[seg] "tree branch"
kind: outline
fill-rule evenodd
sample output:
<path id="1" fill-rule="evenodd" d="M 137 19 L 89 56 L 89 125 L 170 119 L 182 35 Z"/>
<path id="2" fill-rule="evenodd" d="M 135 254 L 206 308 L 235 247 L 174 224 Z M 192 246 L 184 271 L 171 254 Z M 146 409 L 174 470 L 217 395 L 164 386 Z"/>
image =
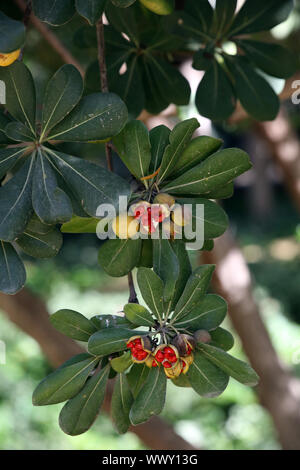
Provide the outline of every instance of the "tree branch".
<path id="1" fill-rule="evenodd" d="M 66 63 L 73 64 L 84 77 L 84 70 L 80 63 L 79 63 L 63 44 L 51 30 L 43 23 L 31 12 L 29 18 L 29 22 L 35 27 L 48 43 L 57 53 L 61 57 L 62 61 Z M 26 2 L 23 0 L 14 0 L 21 10 L 25 13 L 27 8 Z"/>
<path id="2" fill-rule="evenodd" d="M 300 449 L 300 381 L 295 379 L 279 359 L 273 347 L 269 336 L 261 317 L 253 296 L 250 272 L 241 251 L 228 231 L 225 235 L 215 240 L 215 249 L 211 252 L 203 252 L 201 260 L 209 264 L 217 264 L 213 280 L 213 285 L 216 291 L 226 299 L 228 303 L 229 313 L 232 323 L 240 338 L 244 349 L 253 367 L 260 376 L 260 382 L 258 388 L 258 393 L 262 404 L 269 412 L 273 419 L 281 443 L 284 449 Z"/>
<path id="3" fill-rule="evenodd" d="M 58 367 L 69 358 L 84 351 L 79 344 L 54 329 L 49 321 L 49 316 L 45 304 L 36 296 L 31 293 L 25 288 L 20 292 L 13 296 L 11 296 L 0 293 L 0 309 L 14 324 L 24 332 L 37 341 L 41 349 L 53 367 Z M 136 427 L 131 427 L 130 431 L 136 434 L 143 442 L 147 447 L 158 450 L 160 449 L 169 450 L 196 450 L 191 445 L 174 432 L 173 427 L 158 417 L 154 417 L 148 422 Z M 112 380 L 108 385 L 105 401 L 103 405 L 103 410 L 110 415 L 110 405 L 113 387 Z"/>

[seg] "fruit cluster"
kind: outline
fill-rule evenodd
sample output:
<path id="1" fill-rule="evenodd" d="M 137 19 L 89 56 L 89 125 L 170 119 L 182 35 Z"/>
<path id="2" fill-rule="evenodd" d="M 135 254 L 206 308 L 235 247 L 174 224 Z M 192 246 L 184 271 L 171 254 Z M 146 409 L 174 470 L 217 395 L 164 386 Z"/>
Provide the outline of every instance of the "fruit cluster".
<path id="1" fill-rule="evenodd" d="M 186 374 L 193 361 L 193 346 L 185 337 L 180 341 L 185 346 L 181 350 L 181 356 L 177 347 L 172 344 L 159 344 L 152 353 L 151 346 L 151 340 L 147 337 L 142 337 L 136 336 L 129 339 L 127 343 L 127 348 L 131 351 L 133 363 L 145 363 L 149 368 L 154 367 L 163 366 L 166 376 L 171 379 L 178 377 L 181 373 Z M 149 345 L 151 349 L 147 349 Z"/>

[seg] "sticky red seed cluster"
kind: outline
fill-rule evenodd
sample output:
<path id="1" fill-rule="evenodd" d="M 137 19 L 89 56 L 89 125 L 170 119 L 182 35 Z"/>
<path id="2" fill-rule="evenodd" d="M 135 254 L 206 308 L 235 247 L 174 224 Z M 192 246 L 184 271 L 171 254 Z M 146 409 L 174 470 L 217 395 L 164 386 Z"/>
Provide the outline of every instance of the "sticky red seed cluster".
<path id="1" fill-rule="evenodd" d="M 169 368 L 172 367 L 172 364 L 176 363 L 178 359 L 174 351 L 171 347 L 166 346 L 164 349 L 160 349 L 156 354 L 155 357 L 157 361 L 158 362 L 162 363 L 162 364 L 165 368 Z"/>
<path id="2" fill-rule="evenodd" d="M 127 344 L 127 348 L 130 349 L 133 357 L 138 360 L 143 360 L 148 356 L 148 352 L 143 349 L 143 344 L 142 346 L 141 338 L 134 339 L 136 340 L 131 341 Z"/>

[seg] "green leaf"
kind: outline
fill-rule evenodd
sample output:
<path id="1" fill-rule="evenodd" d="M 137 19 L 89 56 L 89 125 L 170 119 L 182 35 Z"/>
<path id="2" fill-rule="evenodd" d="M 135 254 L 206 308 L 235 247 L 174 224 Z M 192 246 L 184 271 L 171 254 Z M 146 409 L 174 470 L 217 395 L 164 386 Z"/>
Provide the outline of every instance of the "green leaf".
<path id="1" fill-rule="evenodd" d="M 184 150 L 180 157 L 171 174 L 173 178 L 179 176 L 203 161 L 210 155 L 218 151 L 221 146 L 223 142 L 222 140 L 207 136 L 199 136 L 192 140 L 187 146 Z"/>
<path id="2" fill-rule="evenodd" d="M 179 387 L 190 388 L 191 386 L 190 382 L 186 375 L 184 374 L 182 374 L 177 377 L 178 378 L 172 379 L 172 384 Z"/>
<path id="3" fill-rule="evenodd" d="M 229 31 L 230 35 L 251 33 L 268 30 L 287 19 L 294 5 L 293 0 L 265 0 L 263 3 L 259 0 L 247 0 L 238 13 Z"/>
<path id="4" fill-rule="evenodd" d="M 128 239 L 111 239 L 102 244 L 99 251 L 98 259 L 100 266 L 104 269 L 106 273 L 113 277 L 121 277 L 127 274 L 138 264 L 141 253 L 141 239 L 134 240 Z"/>
<path id="5" fill-rule="evenodd" d="M 25 27 L 23 23 L 15 20 L 7 16 L 2 12 L 0 12 L 0 50 L 2 54 L 10 53 L 22 47 L 25 41 Z"/>
<path id="6" fill-rule="evenodd" d="M 139 28 L 138 21 L 136 17 L 136 11 L 135 5 L 124 10 L 116 7 L 111 3 L 116 3 L 116 0 L 113 2 L 108 2 L 106 7 L 105 12 L 107 16 L 109 24 L 113 26 L 118 32 L 124 33 L 134 42 L 136 46 L 139 46 Z"/>
<path id="7" fill-rule="evenodd" d="M 129 197 L 131 193 L 130 186 L 125 180 L 94 163 L 53 150 L 45 149 L 58 168 L 67 183 L 72 189 L 74 193 L 80 202 L 85 212 L 91 216 L 96 216 L 98 207 L 103 204 L 112 204 L 117 210 L 119 205 L 119 195 L 125 196 Z"/>
<path id="8" fill-rule="evenodd" d="M 126 433 L 130 425 L 129 413 L 134 400 L 133 396 L 128 383 L 127 378 L 125 374 L 119 374 L 115 383 L 113 392 L 112 396 L 111 407 L 111 413 L 112 419 L 118 432 L 122 434 Z"/>
<path id="9" fill-rule="evenodd" d="M 193 62 L 192 66 L 197 70 L 207 70 L 211 67 L 214 60 L 214 49 L 211 50 L 210 48 L 206 47 L 207 48 L 202 48 L 195 52 L 193 56 Z"/>
<path id="10" fill-rule="evenodd" d="M 142 267 L 138 269 L 137 276 L 137 280 L 140 291 L 143 298 L 147 304 L 151 311 L 160 322 L 163 318 L 164 310 L 163 297 L 164 291 L 164 287 L 163 282 L 159 276 L 149 268 Z"/>
<path id="11" fill-rule="evenodd" d="M 160 167 L 163 156 L 165 149 L 169 143 L 170 129 L 164 125 L 160 125 L 150 130 L 149 134 L 151 147 L 151 158 L 149 170 L 149 173 L 152 174 Z"/>
<path id="12" fill-rule="evenodd" d="M 195 99 L 196 106 L 200 114 L 210 119 L 218 121 L 227 119 L 233 112 L 235 108 L 236 101 L 232 85 L 226 73 L 221 65 L 220 66 L 216 60 L 214 60 L 202 79 L 198 87 Z"/>
<path id="13" fill-rule="evenodd" d="M 172 172 L 180 157 L 190 140 L 194 132 L 199 126 L 199 122 L 195 118 L 191 118 L 193 119 L 186 120 L 177 124 L 171 132 L 169 139 L 170 144 L 166 148 L 164 152 L 160 172 L 158 178 L 160 183 Z"/>
<path id="14" fill-rule="evenodd" d="M 132 323 L 138 326 L 148 326 L 150 327 L 154 325 L 154 320 L 152 316 L 148 310 L 144 307 L 138 304 L 131 303 L 126 305 L 125 305 L 123 310 L 124 310 L 126 318 Z"/>
<path id="15" fill-rule="evenodd" d="M 8 148 L 4 149 L 0 149 L 0 178 L 2 179 L 10 169 L 12 169 L 21 156 L 24 154 L 25 150 L 24 148 Z"/>
<path id="16" fill-rule="evenodd" d="M 176 284 L 174 295 L 172 301 L 171 311 L 174 309 L 180 298 L 183 292 L 187 282 L 192 273 L 191 264 L 189 258 L 188 253 L 185 247 L 185 243 L 179 240 L 175 240 L 172 244 L 172 248 L 176 254 L 179 264 L 179 275 Z"/>
<path id="17" fill-rule="evenodd" d="M 125 8 L 133 4 L 136 0 L 111 0 L 111 1 L 116 7 Z"/>
<path id="18" fill-rule="evenodd" d="M 77 141 L 84 142 L 96 140 L 104 140 L 117 134 L 120 132 L 127 120 L 127 108 L 121 99 L 116 95 L 112 93 L 94 93 L 87 96 L 83 97 L 73 110 L 60 122 L 51 130 L 51 136 L 48 137 L 49 140 L 57 139 L 67 141 Z"/>
<path id="19" fill-rule="evenodd" d="M 53 0 L 33 0 L 33 10 L 35 15 L 42 21 L 50 24 L 54 26 L 58 26 L 63 24 L 67 22 L 71 19 L 75 12 L 74 0 L 59 0 L 61 1 Z"/>
<path id="20" fill-rule="evenodd" d="M 258 384 L 259 378 L 256 373 L 248 364 L 233 357 L 222 350 L 213 346 L 205 344 L 198 344 L 198 348 L 202 355 L 210 361 L 215 364 L 226 373 L 242 384 L 250 386 L 254 386 Z"/>
<path id="21" fill-rule="evenodd" d="M 18 171 L 5 185 L 0 188 L 0 198 L 2 202 L 0 208 L 0 240 L 9 241 L 14 241 L 24 230 L 32 214 L 32 205 L 31 198 L 33 159 L 29 159 L 25 163 Z"/>
<path id="22" fill-rule="evenodd" d="M 107 328 L 114 328 L 123 327 L 129 329 L 133 329 L 137 326 L 134 325 L 130 322 L 123 316 L 117 315 L 96 315 L 91 318 L 91 320 L 95 326 L 97 330 Z"/>
<path id="23" fill-rule="evenodd" d="M 113 369 L 118 373 L 122 373 L 128 369 L 132 364 L 132 356 L 130 351 L 125 352 L 125 353 L 118 357 L 116 357 L 110 360 L 110 364 Z"/>
<path id="24" fill-rule="evenodd" d="M 22 142 L 32 141 L 36 138 L 35 137 L 27 126 L 19 122 L 11 122 L 5 127 L 5 132 L 9 139 Z"/>
<path id="25" fill-rule="evenodd" d="M 107 365 L 88 380 L 80 393 L 66 403 L 62 409 L 59 416 L 59 424 L 61 428 L 65 433 L 73 436 L 82 434 L 88 430 L 93 424 L 96 419 L 102 405 L 105 395 L 107 381 L 110 368 Z"/>
<path id="26" fill-rule="evenodd" d="M 173 0 L 139 0 L 142 4 L 143 5 L 151 11 L 159 15 L 167 15 L 171 14 L 174 9 L 175 5 L 175 1 Z"/>
<path id="27" fill-rule="evenodd" d="M 30 232 L 39 234 L 44 235 L 48 233 L 52 230 L 53 230 L 53 226 L 47 225 L 42 222 L 37 216 L 34 212 L 32 216 L 29 221 L 27 227 L 26 225 L 26 230 L 30 231 Z"/>
<path id="28" fill-rule="evenodd" d="M 220 205 L 212 201 L 205 199 L 180 198 L 175 201 L 179 204 L 192 204 L 192 227 L 193 231 L 195 231 L 204 225 L 204 236 L 205 240 L 210 239 L 216 238 L 222 235 L 226 230 L 228 226 L 228 218 L 225 212 Z M 204 218 L 197 216 L 197 211 L 196 209 L 197 205 L 204 205 Z"/>
<path id="29" fill-rule="evenodd" d="M 43 153 L 39 149 L 36 159 L 33 177 L 32 200 L 34 210 L 43 223 L 50 225 L 65 222 L 71 219 L 73 211 L 72 205 L 70 199 L 64 191 L 58 187 L 56 176 L 47 159 L 47 154 Z"/>
<path id="30" fill-rule="evenodd" d="M 128 374 L 127 375 L 128 382 L 132 392 L 135 399 L 137 396 L 147 379 L 150 371 L 149 367 L 147 367 L 145 363 L 141 363 L 143 364 L 133 364 Z"/>
<path id="31" fill-rule="evenodd" d="M 202 195 L 222 187 L 234 180 L 238 176 L 251 168 L 251 164 L 247 153 L 239 149 L 233 148 L 219 151 L 209 157 L 203 162 L 185 173 L 169 183 L 164 187 L 164 191 L 173 194 L 197 194 Z"/>
<path id="32" fill-rule="evenodd" d="M 203 265 L 199 267 L 192 273 L 187 282 L 184 290 L 176 306 L 172 319 L 173 322 L 177 322 L 195 308 L 198 304 L 203 298 L 209 286 L 210 282 L 215 266 L 213 265 Z"/>
<path id="33" fill-rule="evenodd" d="M 14 294 L 24 287 L 26 280 L 26 273 L 23 262 L 14 248 L 10 243 L 5 243 L 0 240 L 0 291 L 6 294 Z"/>
<path id="34" fill-rule="evenodd" d="M 187 0 L 185 8 L 186 12 L 190 15 L 192 19 L 194 19 L 198 21 L 197 29 L 204 31 L 202 32 L 207 32 L 210 30 L 213 19 L 213 10 L 210 4 L 207 0 L 197 0 L 197 3 L 193 0 Z"/>
<path id="35" fill-rule="evenodd" d="M 50 258 L 56 256 L 60 250 L 63 242 L 63 239 L 60 231 L 53 227 L 48 233 L 44 234 L 40 234 L 29 231 L 27 227 L 22 235 L 17 238 L 16 242 L 18 245 L 27 255 L 38 258 Z"/>
<path id="36" fill-rule="evenodd" d="M 5 132 L 6 127 L 11 121 L 5 113 L 5 111 L 4 110 L 0 110 L 0 144 L 7 144 L 11 143 L 10 139 L 7 136 Z"/>
<path id="37" fill-rule="evenodd" d="M 148 131 L 145 125 L 140 121 L 129 121 L 120 134 L 115 137 L 113 141 L 122 160 L 134 176 L 139 179 L 148 175 L 149 166 L 151 158 L 151 153 L 149 135 Z"/>
<path id="38" fill-rule="evenodd" d="M 228 183 L 226 185 L 215 190 L 210 191 L 212 192 L 205 193 L 204 197 L 210 199 L 223 199 L 230 198 L 233 196 L 234 190 L 234 183 L 232 182 Z"/>
<path id="39" fill-rule="evenodd" d="M 65 64 L 56 72 L 49 82 L 47 86 L 43 104 L 42 127 L 42 132 L 41 139 L 52 128 L 56 125 L 71 112 L 80 99 L 83 91 L 83 82 L 79 72 L 72 64 Z"/>
<path id="40" fill-rule="evenodd" d="M 145 334 L 145 332 L 134 332 L 131 330 L 119 327 L 121 328 L 108 328 L 99 331 L 93 334 L 90 338 L 88 344 L 88 350 L 91 354 L 98 355 L 107 355 L 116 352 L 122 351 L 126 348 L 126 344 L 129 338 L 130 338 L 134 335 L 141 334 Z"/>
<path id="41" fill-rule="evenodd" d="M 261 121 L 267 121 L 275 119 L 279 110 L 279 98 L 266 80 L 259 74 L 255 70 L 244 57 L 241 57 L 231 61 L 230 66 L 235 79 L 237 96 L 245 110 L 254 118 Z"/>
<path id="42" fill-rule="evenodd" d="M 193 388 L 199 395 L 210 398 L 216 397 L 220 395 L 226 388 L 228 384 L 229 378 L 228 374 L 223 372 L 219 367 L 212 363 L 208 360 L 198 351 L 194 354 L 194 361 L 191 365 L 187 373 L 187 377 L 190 383 Z"/>
<path id="43" fill-rule="evenodd" d="M 91 357 L 74 364 L 63 366 L 58 369 L 42 380 L 33 393 L 33 405 L 38 406 L 54 404 L 66 401 L 76 395 L 83 387 L 89 375 L 96 366 L 99 361 L 99 357 Z"/>
<path id="44" fill-rule="evenodd" d="M 161 278 L 164 284 L 164 292 L 163 294 L 165 302 L 170 302 L 175 294 L 175 289 L 176 285 L 179 275 L 179 263 L 176 255 L 172 248 L 169 240 L 160 238 L 152 240 L 153 246 L 153 269 L 156 274 Z"/>
<path id="45" fill-rule="evenodd" d="M 189 104 L 189 102 L 191 91 L 189 83 L 183 75 L 173 66 L 165 60 L 158 57 L 153 54 L 149 53 L 145 57 L 145 59 L 148 63 L 152 77 L 161 96 L 169 103 L 173 103 L 180 106 Z"/>
<path id="46" fill-rule="evenodd" d="M 196 331 L 200 329 L 203 329 L 208 331 L 217 328 L 223 321 L 226 315 L 227 309 L 227 305 L 224 299 L 219 296 L 212 294 L 207 294 L 202 301 L 198 302 L 197 306 L 192 309 L 188 314 L 182 315 L 180 319 L 175 322 L 176 328 L 182 328 L 186 329 L 190 331 Z"/>
<path id="47" fill-rule="evenodd" d="M 102 13 L 103 13 L 106 2 L 106 0 L 75 0 L 75 3 L 77 11 L 80 15 L 87 19 L 90 24 L 91 25 L 95 25 L 97 21 L 101 18 Z"/>
<path id="48" fill-rule="evenodd" d="M 214 330 L 209 332 L 210 333 L 212 340 L 210 344 L 226 351 L 231 350 L 234 344 L 234 338 L 230 332 L 220 327 L 219 327 Z"/>
<path id="49" fill-rule="evenodd" d="M 244 49 L 248 58 L 258 67 L 268 74 L 280 78 L 287 78 L 294 74 L 297 69 L 297 57 L 288 49 L 278 44 L 269 43 L 245 39 L 237 42 L 240 47 Z"/>
<path id="50" fill-rule="evenodd" d="M 167 379 L 163 367 L 157 367 L 152 369 L 151 367 L 147 380 L 139 392 L 133 404 L 129 414 L 130 420 L 133 425 L 138 425 L 148 420 L 154 415 L 160 414 L 163 409 L 165 403 L 166 385 Z"/>
<path id="51" fill-rule="evenodd" d="M 158 114 L 170 104 L 166 98 L 162 95 L 157 85 L 155 78 L 155 70 L 152 66 L 151 68 L 151 64 L 143 55 L 142 60 L 142 67 L 141 67 L 143 79 L 145 96 L 145 109 L 150 113 L 155 115 Z"/>
<path id="52" fill-rule="evenodd" d="M 237 0 L 226 0 L 224 3 L 224 0 L 216 0 L 216 4 L 214 12 L 214 25 L 213 30 L 217 37 L 217 39 L 222 37 L 232 22 L 234 18 L 234 14 L 237 6 Z"/>
<path id="53" fill-rule="evenodd" d="M 0 67 L 0 80 L 4 81 L 6 85 L 6 102 L 5 107 L 14 118 L 28 126 L 28 127 L 35 136 L 36 99 L 36 95 L 34 82 L 31 73 L 27 67 L 21 62 L 16 61 L 8 67 Z"/>
<path id="54" fill-rule="evenodd" d="M 50 316 L 50 321 L 54 328 L 69 337 L 79 341 L 87 341 L 91 335 L 97 331 L 97 330 L 93 323 L 89 320 L 83 315 L 75 311 L 66 309 L 63 309 L 56 312 Z"/>
<path id="55" fill-rule="evenodd" d="M 96 233 L 97 226 L 100 220 L 96 218 L 86 217 L 73 216 L 71 220 L 65 223 L 61 226 L 61 232 L 66 233 Z"/>
<path id="56" fill-rule="evenodd" d="M 142 240 L 142 246 L 140 259 L 137 265 L 137 267 L 148 267 L 152 268 L 153 266 L 153 253 L 152 240 L 150 239 L 146 239 Z"/>

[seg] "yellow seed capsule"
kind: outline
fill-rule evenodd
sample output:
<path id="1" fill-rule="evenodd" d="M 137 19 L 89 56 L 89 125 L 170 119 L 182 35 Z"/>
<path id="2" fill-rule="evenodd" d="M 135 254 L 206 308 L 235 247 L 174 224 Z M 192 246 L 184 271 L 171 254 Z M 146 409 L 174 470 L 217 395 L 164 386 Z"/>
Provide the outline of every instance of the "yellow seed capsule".
<path id="1" fill-rule="evenodd" d="M 174 205 L 175 201 L 175 199 L 170 195 L 166 193 L 160 193 L 158 194 L 157 194 L 154 200 L 154 203 L 159 204 L 163 204 L 169 207 L 170 208 Z"/>
<path id="2" fill-rule="evenodd" d="M 139 229 L 139 223 L 135 218 L 124 213 L 125 214 L 121 214 L 114 219 L 113 220 L 112 225 L 112 229 L 119 239 L 124 239 L 133 238 L 137 233 Z"/>
<path id="3" fill-rule="evenodd" d="M 20 54 L 21 50 L 22 49 L 19 49 L 10 53 L 0 53 L 0 66 L 5 67 L 10 65 L 17 60 Z"/>
<path id="4" fill-rule="evenodd" d="M 172 219 L 175 224 L 179 226 L 184 226 L 189 224 L 191 220 L 192 215 L 190 211 L 187 208 L 183 209 L 183 207 L 179 206 L 178 206 L 173 210 L 172 215 Z"/>
<path id="5" fill-rule="evenodd" d="M 169 368 L 164 368 L 165 373 L 168 378 L 173 379 L 178 377 L 181 373 L 182 366 L 180 361 L 179 361 L 171 367 Z"/>

